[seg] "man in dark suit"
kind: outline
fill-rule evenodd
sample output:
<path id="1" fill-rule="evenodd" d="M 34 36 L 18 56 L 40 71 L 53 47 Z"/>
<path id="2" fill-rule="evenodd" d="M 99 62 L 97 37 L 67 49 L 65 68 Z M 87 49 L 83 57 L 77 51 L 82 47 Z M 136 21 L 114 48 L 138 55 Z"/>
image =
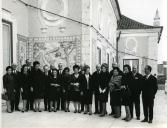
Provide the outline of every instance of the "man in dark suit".
<path id="1" fill-rule="evenodd" d="M 16 64 L 12 64 L 13 73 L 14 79 L 15 84 L 14 82 L 15 86 L 15 97 L 14 104 L 14 108 L 12 108 L 12 111 L 15 107 L 15 111 L 21 111 L 19 110 L 20 96 L 20 90 L 21 86 L 20 88 L 19 77 L 20 73 L 17 69 L 17 65 Z"/>
<path id="2" fill-rule="evenodd" d="M 63 65 L 64 64 L 60 63 L 58 65 L 58 77 L 61 83 L 59 84 L 62 84 L 63 80 Z M 58 101 L 57 106 L 57 110 L 61 110 L 59 109 L 64 110 L 64 103 L 63 92 L 61 92 L 61 95 L 59 100 Z M 61 108 L 60 109 L 60 107 L 61 107 Z"/>
<path id="3" fill-rule="evenodd" d="M 34 110 L 33 104 L 34 102 L 34 95 L 32 87 L 30 87 L 29 90 L 29 97 L 28 98 L 26 107 L 27 111 L 30 110 Z M 30 75 L 33 68 L 31 61 L 28 59 L 26 59 L 25 63 L 28 67 L 28 72 Z M 32 86 L 32 85 L 31 84 L 31 86 Z"/>
<path id="4" fill-rule="evenodd" d="M 130 101 L 131 99 L 130 104 L 130 108 L 131 116 L 133 119 L 133 108 L 135 104 L 135 107 L 137 120 L 140 120 L 140 96 L 141 92 L 142 80 L 142 75 L 138 72 L 138 68 L 137 66 L 133 66 L 132 73 L 132 77 L 131 84 L 129 86 L 130 92 L 131 90 L 131 94 Z"/>
<path id="5" fill-rule="evenodd" d="M 43 82 L 44 86 L 43 84 L 44 90 L 44 107 L 45 109 L 43 110 L 47 111 L 48 110 L 49 112 L 50 108 L 49 97 L 49 85 L 50 81 L 49 70 L 49 66 L 47 65 L 46 64 L 43 68 L 43 72 L 44 70 L 43 75 Z"/>
<path id="6" fill-rule="evenodd" d="M 53 76 L 53 74 L 52 70 L 56 68 L 55 66 L 51 65 L 50 66 L 50 70 L 48 71 L 48 75 L 51 76 Z"/>
<path id="7" fill-rule="evenodd" d="M 97 65 L 96 66 L 96 71 L 93 73 L 92 78 L 93 91 L 95 98 L 95 113 L 93 114 L 99 114 L 100 112 L 100 108 L 99 93 L 99 87 L 100 81 L 99 83 L 100 77 L 101 65 L 99 64 Z"/>
<path id="8" fill-rule="evenodd" d="M 156 77 L 155 77 L 151 74 L 151 70 L 152 70 L 151 66 L 147 65 L 145 68 L 145 74 L 146 74 L 143 79 L 142 94 L 143 105 L 144 113 L 144 118 L 145 116 L 144 120 L 141 121 L 144 122 L 152 123 L 153 117 L 153 111 L 154 101 L 155 95 L 157 91 L 158 87 L 157 85 L 157 81 Z"/>
<path id="9" fill-rule="evenodd" d="M 85 65 L 86 64 L 82 64 L 80 65 L 80 69 L 79 73 L 80 75 L 84 75 L 85 73 L 84 69 Z M 84 98 L 85 97 L 81 96 L 81 112 L 85 111 L 84 110 Z"/>
<path id="10" fill-rule="evenodd" d="M 30 73 L 33 67 L 32 68 L 32 64 L 30 60 L 28 59 L 26 59 L 25 63 L 28 67 L 28 73 Z"/>

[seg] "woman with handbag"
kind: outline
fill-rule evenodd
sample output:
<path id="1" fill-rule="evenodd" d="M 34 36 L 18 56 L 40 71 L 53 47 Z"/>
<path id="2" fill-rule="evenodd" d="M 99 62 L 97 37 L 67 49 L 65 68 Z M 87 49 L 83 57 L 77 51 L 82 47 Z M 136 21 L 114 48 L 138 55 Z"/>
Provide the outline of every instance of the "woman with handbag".
<path id="1" fill-rule="evenodd" d="M 131 93 L 129 87 L 131 84 L 133 76 L 132 75 L 131 69 L 129 65 L 124 65 L 123 69 L 124 71 L 123 83 L 122 90 L 122 105 L 126 106 L 125 107 L 126 115 L 125 119 L 124 117 L 123 120 L 128 121 L 132 120 L 131 119 L 130 106 L 129 108 L 130 104 L 130 97 Z"/>
<path id="2" fill-rule="evenodd" d="M 12 72 L 12 67 L 10 66 L 9 65 L 6 69 L 6 73 L 3 77 L 3 81 L 4 93 L 5 93 L 7 97 L 6 101 L 7 100 L 6 102 L 7 106 L 7 112 L 9 113 L 13 112 L 14 106 L 15 93 L 14 95 L 15 91 L 15 83 L 14 85 L 15 80 L 13 75 Z"/>
<path id="3" fill-rule="evenodd" d="M 111 78 L 109 83 L 110 97 L 110 104 L 113 106 L 114 110 L 114 118 L 119 118 L 121 115 L 121 106 L 120 108 L 121 104 L 121 93 L 122 79 L 122 75 L 120 75 L 120 69 L 118 67 L 114 67 L 116 68 L 113 68 L 113 74 Z"/>

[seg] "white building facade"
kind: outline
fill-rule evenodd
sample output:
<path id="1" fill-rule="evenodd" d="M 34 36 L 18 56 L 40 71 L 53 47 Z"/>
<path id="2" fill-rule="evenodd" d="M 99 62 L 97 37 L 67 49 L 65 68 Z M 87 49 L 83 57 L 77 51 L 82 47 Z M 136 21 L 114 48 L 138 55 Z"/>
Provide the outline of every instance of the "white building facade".
<path id="1" fill-rule="evenodd" d="M 36 60 L 40 61 L 41 65 L 53 65 L 57 67 L 58 63 L 63 63 L 64 67 L 67 66 L 71 67 L 75 64 L 85 64 L 90 65 L 92 73 L 94 71 L 96 64 L 108 63 L 110 70 L 112 63 L 118 61 L 121 68 L 126 63 L 130 64 L 139 62 L 138 63 L 140 71 L 143 69 L 144 65 L 148 64 L 152 65 L 155 73 L 157 69 L 157 61 L 153 61 L 145 60 L 139 57 L 135 57 L 135 56 L 140 56 L 157 60 L 157 45 L 159 41 L 162 30 L 162 27 L 150 27 L 148 30 L 146 26 L 139 28 L 130 28 L 127 24 L 123 24 L 124 20 L 131 21 L 131 20 L 121 14 L 118 2 L 117 0 L 45 0 L 2 0 L 2 45 L 0 55 L 1 57 L 2 67 L 0 72 L 1 76 L 5 73 L 5 67 L 13 63 L 17 63 L 19 67 L 24 64 L 26 59 L 30 59 L 32 62 Z M 116 51 L 128 52 L 128 53 L 136 55 L 131 57 L 127 54 L 122 54 Z M 155 19 L 157 24 L 159 19 L 158 15 Z M 135 25 L 142 25 L 139 23 L 135 22 Z M 138 61 L 125 61 L 129 59 Z M 143 50 L 143 52 L 139 51 Z"/>

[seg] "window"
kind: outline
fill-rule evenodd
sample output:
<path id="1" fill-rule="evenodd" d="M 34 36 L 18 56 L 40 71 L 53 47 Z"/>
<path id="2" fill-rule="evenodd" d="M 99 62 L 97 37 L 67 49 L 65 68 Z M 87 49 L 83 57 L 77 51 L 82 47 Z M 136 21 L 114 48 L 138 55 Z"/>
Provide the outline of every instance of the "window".
<path id="1" fill-rule="evenodd" d="M 123 65 L 127 65 L 126 64 L 130 65 L 131 68 L 136 65 L 139 69 L 139 59 L 124 59 L 123 61 Z"/>
<path id="2" fill-rule="evenodd" d="M 97 48 L 97 63 L 100 64 L 101 64 L 101 50 L 98 46 Z"/>
<path id="3" fill-rule="evenodd" d="M 5 70 L 6 66 L 12 65 L 11 64 L 13 61 L 12 55 L 13 57 L 12 49 L 12 23 L 4 20 L 2 20 L 2 24 L 3 28 L 2 32 L 3 40 L 3 71 L 5 74 Z"/>

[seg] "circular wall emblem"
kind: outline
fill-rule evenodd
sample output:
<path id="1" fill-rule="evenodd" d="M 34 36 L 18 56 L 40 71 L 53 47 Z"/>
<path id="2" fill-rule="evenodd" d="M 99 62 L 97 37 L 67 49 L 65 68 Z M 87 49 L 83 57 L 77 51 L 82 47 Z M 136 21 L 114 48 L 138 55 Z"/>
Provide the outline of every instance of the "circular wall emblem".
<path id="1" fill-rule="evenodd" d="M 126 44 L 125 45 L 127 50 L 131 52 L 136 52 L 137 48 L 137 40 L 133 37 L 128 38 L 126 40 Z"/>
<path id="2" fill-rule="evenodd" d="M 56 26 L 65 20 L 63 19 L 65 18 L 63 18 L 59 16 L 55 15 L 56 14 L 57 14 L 63 16 L 67 16 L 68 11 L 68 7 L 67 0 L 39 0 L 39 7 L 44 10 L 46 10 L 55 14 L 52 14 L 41 10 L 39 10 L 40 21 L 41 19 L 42 23 L 43 21 L 45 25 L 50 26 Z"/>

